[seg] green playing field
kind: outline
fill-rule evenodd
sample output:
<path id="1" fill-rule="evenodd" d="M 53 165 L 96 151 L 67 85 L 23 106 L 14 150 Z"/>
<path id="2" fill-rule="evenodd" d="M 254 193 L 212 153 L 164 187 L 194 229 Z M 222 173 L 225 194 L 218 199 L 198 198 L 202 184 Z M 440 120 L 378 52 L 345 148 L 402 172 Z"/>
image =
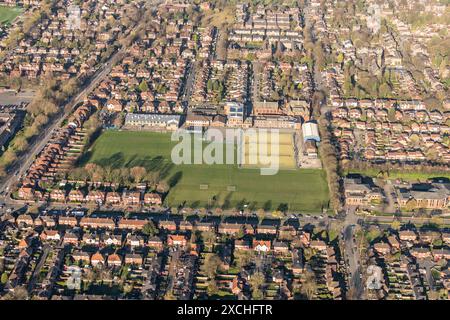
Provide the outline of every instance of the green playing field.
<path id="1" fill-rule="evenodd" d="M 86 154 L 84 163 L 93 162 L 103 166 L 110 166 L 114 168 L 140 166 L 145 167 L 149 170 L 159 170 L 169 183 L 175 184 L 166 199 L 168 205 L 175 206 L 185 202 L 189 205 L 195 202 L 200 206 L 204 206 L 208 203 L 218 206 L 228 203 L 231 207 L 243 200 L 257 208 L 268 207 L 275 209 L 281 204 L 287 204 L 291 211 L 321 212 L 321 208 L 328 206 L 328 191 L 325 174 L 322 170 L 303 169 L 281 170 L 274 176 L 262 176 L 259 169 L 243 169 L 235 165 L 209 165 L 205 164 L 193 165 L 174 165 L 171 160 L 171 151 L 176 142 L 172 142 L 169 134 L 149 132 L 107 131 L 100 136 Z"/>
<path id="2" fill-rule="evenodd" d="M 22 9 L 20 8 L 10 7 L 4 6 L 0 6 L 0 25 L 2 25 L 10 23 L 22 12 Z"/>

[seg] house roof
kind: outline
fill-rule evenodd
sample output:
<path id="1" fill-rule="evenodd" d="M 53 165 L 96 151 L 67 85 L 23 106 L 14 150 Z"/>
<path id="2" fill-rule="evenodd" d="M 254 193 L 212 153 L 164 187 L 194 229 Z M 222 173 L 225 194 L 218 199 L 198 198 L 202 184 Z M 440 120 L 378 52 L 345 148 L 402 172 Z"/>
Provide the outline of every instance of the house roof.
<path id="1" fill-rule="evenodd" d="M 179 115 L 156 114 L 144 114 L 128 113 L 126 116 L 125 120 L 125 124 L 134 123 L 132 122 L 147 123 L 164 123 L 168 124 L 171 123 L 178 124 L 180 120 L 181 116 Z"/>
<path id="2" fill-rule="evenodd" d="M 109 255 L 108 258 L 108 262 L 120 262 L 121 260 L 120 256 L 119 255 L 114 253 L 114 254 Z"/>
<path id="3" fill-rule="evenodd" d="M 105 260 L 103 256 L 100 252 L 96 252 L 96 253 L 92 255 L 91 260 L 92 261 L 97 261 L 104 262 Z"/>

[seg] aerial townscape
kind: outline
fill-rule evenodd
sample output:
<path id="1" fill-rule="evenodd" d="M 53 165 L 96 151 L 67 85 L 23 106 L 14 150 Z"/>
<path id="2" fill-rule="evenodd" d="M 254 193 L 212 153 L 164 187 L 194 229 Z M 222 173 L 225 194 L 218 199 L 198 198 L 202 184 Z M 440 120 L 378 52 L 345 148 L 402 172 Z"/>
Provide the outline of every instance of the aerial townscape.
<path id="1" fill-rule="evenodd" d="M 450 0 L 0 0 L 0 300 L 450 300 Z M 217 147 L 232 161 L 208 162 L 206 154 L 213 143 Z M 181 132 L 190 138 L 181 163 L 174 160 Z M 215 141 L 210 134 L 237 132 L 231 141 Z M 250 133 L 268 133 L 269 139 L 251 140 Z M 276 159 L 276 172 L 263 174 L 269 165 Z M 198 160 L 195 146 L 205 150 Z"/>

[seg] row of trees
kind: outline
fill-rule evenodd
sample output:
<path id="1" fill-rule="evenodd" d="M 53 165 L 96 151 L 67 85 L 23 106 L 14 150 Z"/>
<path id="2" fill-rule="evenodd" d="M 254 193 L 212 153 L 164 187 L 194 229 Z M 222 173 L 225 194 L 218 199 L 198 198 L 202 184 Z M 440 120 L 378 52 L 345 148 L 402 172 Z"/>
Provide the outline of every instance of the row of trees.
<path id="1" fill-rule="evenodd" d="M 321 137 L 321 142 L 319 146 L 319 151 L 321 155 L 322 163 L 327 175 L 327 180 L 330 193 L 330 197 L 331 205 L 335 210 L 339 210 L 342 208 L 342 204 L 340 182 L 340 167 L 339 163 L 337 159 L 336 149 L 332 142 L 332 138 L 330 130 L 328 128 L 329 124 L 324 115 L 321 115 L 319 122 L 319 129 Z"/>
<path id="2" fill-rule="evenodd" d="M 233 209 L 235 210 L 244 212 L 246 214 L 256 211 L 257 215 L 263 215 L 267 212 L 271 212 L 273 210 L 274 215 L 281 216 L 289 211 L 289 205 L 286 203 L 281 203 L 276 206 L 273 204 L 272 200 L 268 200 L 261 204 L 255 201 L 247 201 L 246 199 L 242 199 L 236 202 L 231 202 L 231 194 L 224 198 L 222 203 L 219 202 L 219 197 L 220 196 L 216 195 L 210 198 L 208 202 L 202 208 L 203 204 L 199 201 L 195 201 L 189 202 L 186 201 L 178 206 L 179 209 L 186 208 L 195 209 L 214 210 L 217 214 L 221 214 L 224 211 Z M 171 205 L 169 202 L 169 206 Z"/>
<path id="3" fill-rule="evenodd" d="M 354 65 L 353 61 L 350 61 L 343 66 L 344 82 L 342 88 L 345 96 L 360 98 L 374 98 L 378 97 L 385 98 L 394 98 L 393 90 L 394 86 L 393 82 L 396 81 L 395 76 L 391 71 L 384 68 L 380 69 L 378 74 L 376 75 L 371 72 L 359 69 Z M 337 60 L 340 60 L 339 55 Z"/>
<path id="4" fill-rule="evenodd" d="M 123 185 L 131 187 L 135 187 L 137 184 L 145 182 L 152 186 L 157 186 L 159 192 L 167 192 L 169 188 L 166 182 L 162 180 L 160 173 L 157 171 L 148 171 L 145 167 L 137 166 L 130 168 L 119 168 L 115 169 L 111 167 L 103 167 L 94 163 L 89 163 L 83 167 L 74 168 L 68 173 L 67 178 L 73 180 L 97 182 L 106 182 L 115 184 L 116 186 Z"/>
<path id="5" fill-rule="evenodd" d="M 387 162 L 382 164 L 378 163 L 377 164 L 366 161 L 357 160 L 356 158 L 351 161 L 345 162 L 342 163 L 342 169 L 346 171 L 364 171 L 369 170 L 378 173 L 378 176 L 388 178 L 391 173 L 394 174 L 401 172 L 404 173 L 416 173 L 418 172 L 438 176 L 448 176 L 450 172 L 449 166 L 444 164 L 440 165 L 424 164 L 407 164 L 398 162 L 394 163 Z"/>

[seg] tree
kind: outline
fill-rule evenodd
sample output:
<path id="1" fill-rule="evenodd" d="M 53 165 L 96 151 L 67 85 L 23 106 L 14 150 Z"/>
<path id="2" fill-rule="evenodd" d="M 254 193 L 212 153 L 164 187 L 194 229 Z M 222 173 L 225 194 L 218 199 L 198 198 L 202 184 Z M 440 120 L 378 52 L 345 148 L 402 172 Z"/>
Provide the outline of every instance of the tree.
<path id="1" fill-rule="evenodd" d="M 328 121 L 323 114 L 319 121 L 319 132 L 322 137 L 322 141 L 319 146 L 319 151 L 322 157 L 322 161 L 325 170 L 327 174 L 327 178 L 328 184 L 330 191 L 330 198 L 332 207 L 336 210 L 340 209 L 342 205 L 342 200 L 340 196 L 339 173 L 339 165 L 337 161 L 338 156 L 337 156 L 335 148 L 330 141 L 331 141 L 331 134 L 328 128 Z"/>
<path id="2" fill-rule="evenodd" d="M 157 190 L 162 193 L 166 193 L 169 189 L 169 185 L 164 181 L 160 181 L 157 186 Z"/>
<path id="3" fill-rule="evenodd" d="M 381 83 L 378 90 L 378 93 L 380 97 L 385 98 L 390 96 L 392 91 L 391 87 L 386 83 Z"/>
<path id="4" fill-rule="evenodd" d="M 134 167 L 130 169 L 130 174 L 134 181 L 138 183 L 142 182 L 147 174 L 147 172 L 145 168 L 143 167 Z"/>
<path id="5" fill-rule="evenodd" d="M 73 78 L 68 81 L 63 83 L 62 87 L 61 88 L 62 92 L 67 96 L 70 96 L 74 94 L 76 90 L 79 85 L 78 80 L 75 78 Z"/>
<path id="6" fill-rule="evenodd" d="M 133 290 L 134 286 L 133 284 L 125 284 L 123 288 L 123 290 L 124 294 L 128 294 L 129 293 Z"/>
<path id="7" fill-rule="evenodd" d="M 258 289 L 254 289 L 252 292 L 252 299 L 255 300 L 262 300 L 264 297 L 262 290 Z"/>
<path id="8" fill-rule="evenodd" d="M 5 285 L 6 284 L 8 280 L 8 276 L 6 272 L 4 272 L 1 277 L 0 281 L 2 285 Z"/>
<path id="9" fill-rule="evenodd" d="M 22 136 L 18 136 L 14 141 L 14 148 L 19 152 L 21 152 L 27 149 L 28 147 L 28 143 L 26 137 Z"/>
<path id="10" fill-rule="evenodd" d="M 235 234 L 235 238 L 238 239 L 242 239 L 245 235 L 245 231 L 243 226 L 242 225 L 239 229 L 239 231 Z"/>
<path id="11" fill-rule="evenodd" d="M 210 78 L 207 82 L 207 91 L 210 92 L 212 91 L 213 87 L 213 82 Z"/>
<path id="12" fill-rule="evenodd" d="M 156 184 L 160 181 L 161 176 L 159 171 L 151 171 L 153 172 L 148 172 L 145 178 L 144 179 L 148 182 L 150 186 L 154 186 Z"/>
<path id="13" fill-rule="evenodd" d="M 311 248 L 304 248 L 303 256 L 304 254 L 305 261 L 309 261 L 315 254 L 314 250 Z"/>
<path id="14" fill-rule="evenodd" d="M 12 289 L 14 290 L 5 295 L 2 299 L 7 300 L 27 300 L 28 298 L 28 293 L 25 287 L 23 286 L 19 286 Z"/>
<path id="15" fill-rule="evenodd" d="M 236 209 L 240 211 L 243 211 L 247 203 L 248 202 L 244 199 L 240 200 L 236 205 Z"/>
<path id="16" fill-rule="evenodd" d="M 391 228 L 394 230 L 399 230 L 401 226 L 401 225 L 400 221 L 396 220 L 394 220 L 391 224 Z"/>
<path id="17" fill-rule="evenodd" d="M 193 201 L 190 205 L 191 210 L 192 209 L 196 209 L 199 208 L 200 205 L 200 201 Z"/>
<path id="18" fill-rule="evenodd" d="M 282 212 L 285 213 L 289 210 L 287 209 L 289 209 L 288 204 L 284 203 L 280 203 L 280 205 L 279 205 L 277 210 Z"/>
<path id="19" fill-rule="evenodd" d="M 229 193 L 225 198 L 223 203 L 221 207 L 222 210 L 228 210 L 230 208 L 231 204 L 230 197 L 231 199 L 231 193 Z"/>
<path id="20" fill-rule="evenodd" d="M 388 111 L 388 117 L 389 121 L 393 122 L 397 119 L 395 119 L 396 113 L 396 109 L 394 108 L 389 108 Z"/>
<path id="21" fill-rule="evenodd" d="M 164 296 L 164 300 L 176 300 L 176 297 L 173 295 L 172 291 L 167 292 Z"/>
<path id="22" fill-rule="evenodd" d="M 215 242 L 216 240 L 216 234 L 214 232 L 208 231 L 204 231 L 206 232 L 202 232 L 201 236 L 204 243 L 211 244 Z"/>
<path id="23" fill-rule="evenodd" d="M 92 136 L 101 128 L 102 123 L 97 113 L 93 115 L 84 123 L 83 127 L 87 130 L 87 135 L 86 142 L 90 143 L 91 141 Z"/>
<path id="24" fill-rule="evenodd" d="M 122 113 L 118 113 L 115 118 L 113 122 L 113 125 L 118 128 L 122 126 L 124 124 L 125 118 L 123 114 Z"/>
<path id="25" fill-rule="evenodd" d="M 155 226 L 153 222 L 154 221 L 149 220 L 147 224 L 143 226 L 142 232 L 146 235 L 151 237 L 157 234 L 158 233 L 158 229 Z"/>
<path id="26" fill-rule="evenodd" d="M 263 297 L 262 290 L 261 292 L 261 287 L 264 283 L 265 282 L 265 278 L 263 274 L 260 272 L 255 272 L 251 277 L 249 282 L 252 289 L 252 297 L 255 299 L 262 299 Z"/>
<path id="27" fill-rule="evenodd" d="M 380 228 L 373 226 L 375 227 L 372 227 L 365 233 L 365 237 L 370 244 L 372 242 L 381 236 L 382 235 L 380 230 L 378 229 Z"/>
<path id="28" fill-rule="evenodd" d="M 426 106 L 430 109 L 440 109 L 442 106 L 442 102 L 438 99 L 432 96 L 427 98 L 423 101 Z"/>
<path id="29" fill-rule="evenodd" d="M 322 47 L 321 43 L 317 42 L 314 47 L 314 52 L 315 64 L 319 70 L 322 70 L 326 64 L 324 52 Z"/>
<path id="30" fill-rule="evenodd" d="M 266 211 L 266 212 L 271 210 L 272 208 L 272 202 L 273 201 L 269 200 L 265 202 L 263 206 L 263 210 Z"/>
<path id="31" fill-rule="evenodd" d="M 209 296 L 212 296 L 218 293 L 218 288 L 215 280 L 213 279 L 211 279 L 207 287 L 207 292 Z"/>
<path id="32" fill-rule="evenodd" d="M 306 270 L 305 273 L 305 281 L 303 282 L 301 290 L 303 295 L 307 297 L 308 300 L 311 300 L 314 296 L 317 290 L 317 286 L 316 279 L 314 272 L 310 270 Z"/>
<path id="33" fill-rule="evenodd" d="M 90 179 L 94 181 L 94 182 L 101 181 L 105 180 L 106 176 L 106 172 L 111 169 L 109 168 L 107 168 L 105 169 L 100 166 L 93 164 L 87 164 L 86 167 L 86 169 L 88 173 L 89 176 L 90 174 Z"/>
<path id="34" fill-rule="evenodd" d="M 97 164 L 93 163 L 89 163 L 85 165 L 85 169 L 88 175 L 91 180 L 94 180 L 94 176 L 96 171 L 98 170 L 99 166 Z"/>
<path id="35" fill-rule="evenodd" d="M 435 225 L 439 227 L 443 226 L 444 225 L 444 221 L 442 217 L 439 217 L 435 216 L 430 219 L 430 223 Z"/>
<path id="36" fill-rule="evenodd" d="M 126 168 L 115 169 L 113 175 L 115 175 L 117 180 L 116 181 L 117 183 L 127 185 L 125 186 L 130 186 L 133 181 L 134 181 L 134 177 L 132 177 L 130 169 Z"/>
<path id="37" fill-rule="evenodd" d="M 243 252 L 235 251 L 234 260 L 236 267 L 240 269 L 240 268 L 244 267 L 250 263 L 252 260 L 253 262 L 253 252 L 251 251 L 247 252 Z"/>
<path id="38" fill-rule="evenodd" d="M 191 233 L 190 242 L 192 244 L 196 244 L 198 240 L 199 235 L 199 231 L 196 230 L 195 227 L 194 227 Z"/>
<path id="39" fill-rule="evenodd" d="M 217 270 L 221 264 L 221 260 L 218 255 L 213 253 L 214 254 L 211 254 L 207 257 L 204 265 L 206 273 L 211 280 L 215 280 L 214 279 L 217 273 Z"/>
<path id="40" fill-rule="evenodd" d="M 145 92 L 149 90 L 149 88 L 147 82 L 145 80 L 141 80 L 143 81 L 139 84 L 139 89 L 141 92 Z"/>
<path id="41" fill-rule="evenodd" d="M 417 201 L 415 199 L 411 199 L 409 200 L 408 200 L 405 206 L 405 209 L 408 211 L 412 211 L 417 208 Z"/>

